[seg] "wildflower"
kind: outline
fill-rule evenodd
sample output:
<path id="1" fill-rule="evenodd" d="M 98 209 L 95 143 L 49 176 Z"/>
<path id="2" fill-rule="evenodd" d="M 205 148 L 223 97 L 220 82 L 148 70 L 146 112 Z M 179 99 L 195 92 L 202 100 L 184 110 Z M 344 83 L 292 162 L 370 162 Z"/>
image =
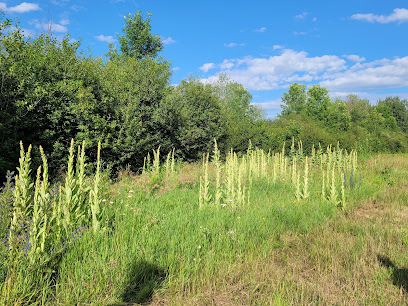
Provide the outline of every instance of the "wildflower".
<path id="1" fill-rule="evenodd" d="M 201 249 L 201 245 L 198 245 L 197 248 L 200 249 Z"/>
<path id="2" fill-rule="evenodd" d="M 130 189 L 129 193 L 133 193 L 135 191 L 131 190 Z"/>
<path id="3" fill-rule="evenodd" d="M 104 199 L 103 198 L 102 202 L 106 202 L 108 200 Z"/>

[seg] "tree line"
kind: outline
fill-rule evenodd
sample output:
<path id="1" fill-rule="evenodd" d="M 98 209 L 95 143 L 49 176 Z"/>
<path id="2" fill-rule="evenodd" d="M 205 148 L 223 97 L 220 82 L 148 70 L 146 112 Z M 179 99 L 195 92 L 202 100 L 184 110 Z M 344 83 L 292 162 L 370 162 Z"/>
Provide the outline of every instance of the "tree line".
<path id="1" fill-rule="evenodd" d="M 340 141 L 345 148 L 355 148 L 361 151 L 376 151 L 399 152 L 408 150 L 408 102 L 395 97 L 386 98 L 373 107 L 368 101 L 351 95 L 345 100 L 331 100 L 327 89 L 316 85 L 306 89 L 305 85 L 293 83 L 282 98 L 282 112 L 277 119 L 266 119 L 261 109 L 251 104 L 252 96 L 242 85 L 228 79 L 227 75 L 222 75 L 215 84 L 205 84 L 198 78 L 189 78 L 181 81 L 178 86 L 171 86 L 171 64 L 158 53 L 164 48 L 160 37 L 151 33 L 150 14 L 145 17 L 139 12 L 126 16 L 122 35 L 118 36 L 119 46 L 110 45 L 105 58 L 90 56 L 80 51 L 80 42 L 70 40 L 69 35 L 61 41 L 48 32 L 32 38 L 25 37 L 20 27 L 7 19 L 1 18 L 0 34 L 0 177 L 17 165 L 19 154 L 19 141 L 33 145 L 33 163 L 39 163 L 39 155 L 34 153 L 42 144 L 55 175 L 65 169 L 59 168 L 67 155 L 67 150 L 72 137 L 78 145 L 85 140 L 90 158 L 96 155 L 97 142 L 101 140 L 104 163 L 113 173 L 128 166 L 134 171 L 138 171 L 143 165 L 144 156 L 160 146 L 162 152 L 170 152 L 174 147 L 176 156 L 186 161 L 194 161 L 200 158 L 202 153 L 210 151 L 215 137 L 222 151 L 226 152 L 232 147 L 238 152 L 247 150 L 249 140 L 256 146 L 266 149 L 278 149 L 284 141 L 303 140 L 306 149 L 319 142 L 324 145 Z"/>

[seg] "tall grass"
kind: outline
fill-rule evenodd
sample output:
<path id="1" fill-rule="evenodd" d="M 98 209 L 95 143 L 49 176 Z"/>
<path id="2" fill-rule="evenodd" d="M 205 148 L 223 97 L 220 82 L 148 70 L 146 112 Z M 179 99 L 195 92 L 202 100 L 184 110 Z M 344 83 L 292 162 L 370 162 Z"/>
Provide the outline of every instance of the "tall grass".
<path id="1" fill-rule="evenodd" d="M 101 191 L 103 180 L 100 168 L 100 145 L 98 149 L 97 165 L 93 176 L 85 177 L 86 162 L 84 143 L 79 147 L 75 156 L 73 142 L 70 146 L 66 177 L 61 185 L 49 184 L 46 159 L 43 153 L 43 163 L 32 183 L 29 166 L 30 156 L 22 150 L 16 189 L 12 194 L 8 229 L 14 221 L 12 239 L 2 243 L 1 254 L 8 262 L 0 268 L 4 276 L 1 286 L 1 302 L 12 304 L 85 304 L 146 303 L 157 292 L 163 291 L 171 296 L 180 294 L 193 296 L 210 283 L 215 287 L 219 285 L 220 271 L 227 273 L 242 264 L 253 263 L 259 259 L 266 260 L 274 252 L 280 250 L 287 235 L 304 234 L 339 214 L 339 208 L 351 209 L 357 200 L 368 196 L 375 189 L 356 182 L 363 169 L 355 167 L 358 162 L 354 152 L 347 153 L 339 148 L 329 147 L 324 153 L 321 147 L 311 156 L 304 155 L 301 141 L 289 151 L 269 152 L 250 146 L 246 154 L 240 156 L 231 149 L 223 159 L 215 141 L 213 152 L 204 155 L 201 163 L 187 165 L 175 162 L 173 149 L 161 162 L 159 148 L 153 152 L 153 164 L 147 156 L 143 174 L 125 177 L 110 187 L 110 195 Z M 6 194 L 10 194 L 13 183 L 11 179 L 7 182 Z M 14 205 L 16 195 L 20 196 L 17 210 Z M 28 241 L 37 247 L 25 249 Z M 23 202 L 31 208 L 23 210 Z M 4 233 L 9 240 L 10 231 Z"/>

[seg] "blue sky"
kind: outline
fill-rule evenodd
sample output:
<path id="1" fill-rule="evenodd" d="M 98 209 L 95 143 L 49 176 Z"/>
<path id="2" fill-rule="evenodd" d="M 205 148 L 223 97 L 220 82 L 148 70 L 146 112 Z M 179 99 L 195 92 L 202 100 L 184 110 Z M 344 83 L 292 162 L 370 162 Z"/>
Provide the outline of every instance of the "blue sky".
<path id="1" fill-rule="evenodd" d="M 329 89 L 332 98 L 353 93 L 374 103 L 390 95 L 398 95 L 408 99 L 408 3 L 404 1 L 353 0 L 331 1 L 223 1 L 138 1 L 130 0 L 80 1 L 62 0 L 32 1 L 1 0 L 0 5 L 9 19 L 18 18 L 25 33 L 33 35 L 50 28 L 58 37 L 68 34 L 74 39 L 82 39 L 82 47 L 86 50 L 91 49 L 93 56 L 101 56 L 108 51 L 108 42 L 116 43 L 116 33 L 121 33 L 125 15 L 139 11 L 152 13 L 152 32 L 161 36 L 165 45 L 162 55 L 172 62 L 173 72 L 172 85 L 189 76 L 200 76 L 204 82 L 213 82 L 219 73 L 226 73 L 234 80 L 244 85 L 253 94 L 253 102 L 264 108 L 270 118 L 280 112 L 280 99 L 292 82 L 302 83 L 309 86 L 318 83 Z"/>

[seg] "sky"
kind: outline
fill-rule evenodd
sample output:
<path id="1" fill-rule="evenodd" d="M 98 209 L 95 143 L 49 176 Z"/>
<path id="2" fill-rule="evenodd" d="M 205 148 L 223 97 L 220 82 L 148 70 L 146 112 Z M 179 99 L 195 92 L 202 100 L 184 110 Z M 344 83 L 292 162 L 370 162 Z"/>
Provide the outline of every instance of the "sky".
<path id="1" fill-rule="evenodd" d="M 379 99 L 396 95 L 408 100 L 408 1 L 353 0 L 333 1 L 268 1 L 212 0 L 202 1 L 152 0 L 148 1 L 126 0 L 87 1 L 55 0 L 25 2 L 14 0 L 0 0 L 0 7 L 5 13 L 5 18 L 18 19 L 26 35 L 34 36 L 44 31 L 50 30 L 59 37 L 69 34 L 72 40 L 81 40 L 81 47 L 95 57 L 102 56 L 108 51 L 108 43 L 117 44 L 117 34 L 121 34 L 125 16 L 141 11 L 146 17 L 147 11 L 151 13 L 152 33 L 162 37 L 164 48 L 161 55 L 172 64 L 173 73 L 171 84 L 177 84 L 183 79 L 199 76 L 203 82 L 213 83 L 220 73 L 226 73 L 232 80 L 240 83 L 249 90 L 253 97 L 252 103 L 265 109 L 267 116 L 273 118 L 281 111 L 281 97 L 293 82 L 310 85 L 319 84 L 328 89 L 332 98 L 344 98 L 349 94 L 355 94 L 375 104 Z"/>

